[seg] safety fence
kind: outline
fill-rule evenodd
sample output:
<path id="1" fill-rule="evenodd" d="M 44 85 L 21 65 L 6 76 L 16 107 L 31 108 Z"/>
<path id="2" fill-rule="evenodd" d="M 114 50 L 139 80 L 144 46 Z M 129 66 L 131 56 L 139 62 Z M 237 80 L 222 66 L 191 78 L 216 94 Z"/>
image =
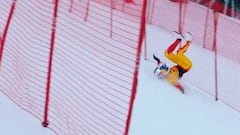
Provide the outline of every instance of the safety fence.
<path id="1" fill-rule="evenodd" d="M 191 32 L 193 37 L 193 44 L 197 46 L 199 51 L 193 52 L 189 52 L 189 56 L 193 63 L 193 68 L 184 78 L 185 81 L 189 83 L 228 105 L 237 110 L 240 111 L 240 91 L 238 83 L 240 80 L 240 48 L 238 35 L 240 32 L 240 20 L 236 18 L 233 18 L 218 12 L 219 3 L 211 3 L 211 6 L 206 6 L 190 1 L 175 0 L 149 0 L 148 3 L 147 23 L 159 27 L 169 32 L 178 31 L 183 34 L 187 32 Z M 153 50 L 162 50 L 167 48 L 161 48 L 161 45 L 153 46 L 147 44 L 146 48 L 156 48 Z M 145 57 L 148 59 L 152 59 L 152 50 L 146 49 L 147 51 Z"/>
<path id="2" fill-rule="evenodd" d="M 0 58 L 1 68 L 0 75 L 0 90 L 14 102 L 22 108 L 33 115 L 42 122 L 43 126 L 52 129 L 56 134 L 63 135 L 96 134 L 123 134 L 127 135 L 129 129 L 132 109 L 137 87 L 138 70 L 142 43 L 145 29 L 145 22 L 146 0 L 54 0 L 5 0 L 0 2 L 0 34 L 1 47 Z"/>

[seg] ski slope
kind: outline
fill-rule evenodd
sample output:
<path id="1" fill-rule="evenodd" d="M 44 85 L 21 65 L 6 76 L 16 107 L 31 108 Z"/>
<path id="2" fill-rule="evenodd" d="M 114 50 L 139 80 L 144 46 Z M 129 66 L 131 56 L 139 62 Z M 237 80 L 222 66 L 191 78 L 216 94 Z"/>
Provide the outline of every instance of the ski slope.
<path id="1" fill-rule="evenodd" d="M 219 101 L 216 102 L 213 97 L 211 97 L 202 92 L 184 80 L 185 74 L 182 81 L 185 88 L 185 94 L 183 94 L 163 80 L 160 80 L 155 77 L 152 72 L 156 65 L 152 60 L 145 60 L 142 58 L 140 66 L 139 76 L 138 89 L 133 112 L 129 135 L 240 135 L 240 112 L 237 112 L 226 106 Z M 0 94 L 0 107 L 1 105 L 0 118 L 2 121 L 0 124 L 0 135 L 55 135 L 51 130 L 42 127 L 40 121 L 36 119 L 26 112 L 22 110 L 1 93 Z M 149 43 L 160 43 L 166 46 L 174 39 L 171 34 L 148 25 L 148 40 L 152 41 Z M 169 64 L 167 60 L 161 55 L 163 50 L 151 50 L 157 55 Z M 165 35 L 164 41 L 156 41 L 160 39 L 158 34 Z M 192 53 L 196 53 L 197 49 L 191 45 L 190 50 Z M 191 76 L 191 71 L 185 75 L 187 76 Z"/>
<path id="2" fill-rule="evenodd" d="M 132 117 L 132 123 L 130 129 L 130 135 L 240 135 L 240 129 L 239 127 L 240 123 L 240 113 L 233 110 L 229 108 L 220 102 L 216 102 L 214 98 L 210 97 L 199 91 L 195 88 L 188 84 L 184 84 L 185 88 L 185 94 L 183 94 L 175 88 L 171 86 L 166 82 L 162 80 L 160 80 L 153 76 L 152 71 L 155 64 L 151 62 L 142 60 L 140 69 L 138 91 L 137 96 L 135 102 L 134 111 Z"/>

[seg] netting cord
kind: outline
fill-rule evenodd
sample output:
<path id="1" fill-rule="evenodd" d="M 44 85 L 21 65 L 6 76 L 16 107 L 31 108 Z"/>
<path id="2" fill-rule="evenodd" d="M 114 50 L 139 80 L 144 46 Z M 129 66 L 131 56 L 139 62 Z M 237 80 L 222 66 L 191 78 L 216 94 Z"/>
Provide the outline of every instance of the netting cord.
<path id="1" fill-rule="evenodd" d="M 51 78 L 52 64 L 53 54 L 55 38 L 56 26 L 57 17 L 58 7 L 59 0 L 55 0 L 54 3 L 55 4 L 54 9 L 53 15 L 52 30 L 51 36 L 50 51 L 49 58 L 48 73 L 46 87 L 46 93 L 45 102 L 44 115 L 44 119 L 42 123 L 43 127 L 47 127 L 49 125 L 48 118 L 48 110 L 49 104 L 50 90 Z"/>
<path id="2" fill-rule="evenodd" d="M 137 90 L 138 78 L 139 69 L 140 63 L 141 51 L 143 43 L 145 31 L 146 31 L 146 14 L 147 4 L 147 0 L 143 0 L 142 14 L 141 19 L 140 31 L 138 43 L 136 58 L 136 60 L 134 74 L 132 89 L 131 97 L 130 102 L 128 114 L 126 124 L 125 131 L 124 135 L 128 135 L 130 124 L 131 118 L 133 107 L 134 102 Z"/>
<path id="3" fill-rule="evenodd" d="M 14 13 L 15 7 L 17 0 L 14 0 L 11 6 L 11 7 L 8 18 L 6 24 L 5 28 L 4 29 L 2 37 L 1 35 L 0 46 L 0 66 L 2 62 L 2 60 L 4 47 L 7 35 L 8 30 L 12 19 Z"/>
<path id="4" fill-rule="evenodd" d="M 214 11 L 214 35 L 213 40 L 214 38 L 213 42 L 214 58 L 214 65 L 215 71 L 214 69 L 215 73 L 215 99 L 217 102 L 218 98 L 218 68 L 216 67 L 218 67 L 217 63 L 218 65 L 217 52 L 217 45 L 216 41 L 217 33 L 218 17 L 218 13 Z"/>

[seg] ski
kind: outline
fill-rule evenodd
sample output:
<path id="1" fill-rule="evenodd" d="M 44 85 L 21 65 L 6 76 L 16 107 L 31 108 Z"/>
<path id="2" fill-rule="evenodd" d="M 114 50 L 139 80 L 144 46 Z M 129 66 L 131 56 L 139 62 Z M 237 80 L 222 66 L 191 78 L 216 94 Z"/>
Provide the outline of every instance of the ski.
<path id="1" fill-rule="evenodd" d="M 184 90 L 183 86 L 179 83 L 174 85 L 178 90 L 179 90 L 183 93 L 181 94 L 184 94 Z"/>

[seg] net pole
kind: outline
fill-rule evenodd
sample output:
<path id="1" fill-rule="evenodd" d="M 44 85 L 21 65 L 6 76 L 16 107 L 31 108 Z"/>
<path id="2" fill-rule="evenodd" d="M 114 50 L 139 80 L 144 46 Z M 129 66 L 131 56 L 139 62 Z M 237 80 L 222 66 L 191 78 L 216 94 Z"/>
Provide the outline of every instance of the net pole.
<path id="1" fill-rule="evenodd" d="M 145 38 L 144 43 L 144 59 L 147 60 L 147 35 L 145 30 L 144 37 L 145 37 L 144 40 Z"/>
<path id="2" fill-rule="evenodd" d="M 58 6 L 59 0 L 55 0 L 54 4 L 55 4 L 54 8 L 52 24 L 52 31 L 51 35 L 50 50 L 49 59 L 48 72 L 46 88 L 45 106 L 44 111 L 44 119 L 42 123 L 43 127 L 47 127 L 49 125 L 48 118 L 48 111 L 49 105 L 50 91 L 51 77 L 52 67 L 52 63 L 54 47 L 55 40 L 56 26 L 57 14 L 58 10 Z"/>
<path id="3" fill-rule="evenodd" d="M 0 49 L 2 45 L 1 43 L 1 40 L 2 36 L 0 32 Z"/>
<path id="4" fill-rule="evenodd" d="M 182 36 L 182 4 L 183 0 L 179 0 L 179 22 L 178 27 L 178 31 Z"/>
<path id="5" fill-rule="evenodd" d="M 84 21 L 87 22 L 89 12 L 90 4 L 90 0 L 88 0 L 87 3 L 86 11 Z"/>
<path id="6" fill-rule="evenodd" d="M 146 16 L 145 21 L 147 25 L 147 23 L 151 24 L 152 22 L 152 15 L 154 14 L 155 4 L 155 0 L 148 0 L 147 3 Z M 148 48 L 147 43 L 147 36 L 146 31 L 145 29 L 144 38 L 145 36 L 144 45 L 144 59 L 147 60 L 147 48 L 148 50 L 147 46 Z"/>
<path id="7" fill-rule="evenodd" d="M 147 4 L 147 0 L 143 0 L 142 15 L 141 20 L 140 31 L 138 43 L 136 58 L 136 60 L 134 74 L 132 89 L 131 97 L 130 101 L 128 114 L 126 124 L 125 131 L 124 135 L 128 135 L 130 124 L 132 113 L 134 102 L 136 96 L 138 80 L 139 67 L 140 63 L 141 51 L 144 38 L 144 34 L 146 29 L 146 12 Z"/>
<path id="8" fill-rule="evenodd" d="M 207 38 L 208 29 L 207 25 L 208 27 L 208 22 L 210 10 L 210 2 L 208 3 L 207 14 L 206 15 L 204 27 L 206 27 L 204 29 L 203 42 L 203 48 L 206 48 L 207 46 L 207 42 L 206 44 Z"/>
<path id="9" fill-rule="evenodd" d="M 150 0 L 148 4 L 148 12 L 149 10 L 148 17 L 148 21 L 151 25 L 152 24 L 152 20 L 154 12 L 155 6 L 155 0 L 150 1 L 152 0 Z"/>
<path id="10" fill-rule="evenodd" d="M 179 19 L 178 30 L 181 35 L 183 35 L 183 30 L 185 18 L 186 12 L 188 1 L 189 0 L 179 0 Z"/>
<path id="11" fill-rule="evenodd" d="M 154 11 L 154 6 L 155 0 L 148 0 L 147 2 L 146 17 L 145 19 L 146 25 L 149 23 L 151 24 L 153 11 Z M 145 29 L 144 37 L 145 41 L 144 39 L 144 60 L 147 60 L 147 48 L 148 50 L 147 45 L 147 36 L 146 31 Z"/>
<path id="12" fill-rule="evenodd" d="M 74 0 L 70 0 L 69 12 L 72 12 L 73 4 L 74 4 Z"/>
<path id="13" fill-rule="evenodd" d="M 4 48 L 7 35 L 8 30 L 13 16 L 17 0 L 14 0 L 11 6 L 11 7 L 8 18 L 6 24 L 5 28 L 4 29 L 3 34 L 1 38 L 1 41 L 0 46 L 1 44 L 0 49 L 0 66 L 2 62 L 3 52 Z"/>
<path id="14" fill-rule="evenodd" d="M 213 39 L 214 38 L 213 42 L 214 56 L 214 60 L 215 76 L 215 99 L 217 102 L 218 98 L 218 66 L 217 68 L 218 64 L 217 50 L 217 46 L 216 39 L 217 41 L 216 37 L 217 39 L 217 33 L 218 17 L 218 13 L 214 11 L 214 35 Z"/>
<path id="15" fill-rule="evenodd" d="M 110 36 L 112 39 L 113 29 L 113 11 L 115 8 L 115 1 L 111 0 L 111 6 L 109 7 L 111 7 L 110 11 L 111 9 L 110 14 Z"/>

